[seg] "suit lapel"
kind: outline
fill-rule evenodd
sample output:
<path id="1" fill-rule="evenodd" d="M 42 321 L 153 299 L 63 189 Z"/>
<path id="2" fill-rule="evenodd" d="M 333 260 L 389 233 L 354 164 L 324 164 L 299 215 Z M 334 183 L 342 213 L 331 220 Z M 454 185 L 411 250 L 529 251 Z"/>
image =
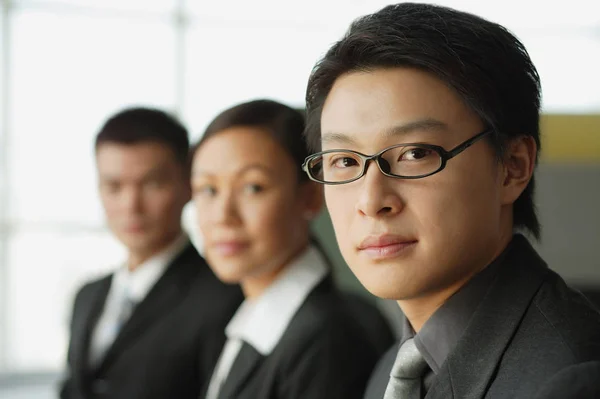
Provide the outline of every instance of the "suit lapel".
<path id="1" fill-rule="evenodd" d="M 233 364 L 231 369 L 219 393 L 218 398 L 221 399 L 236 397 L 236 393 L 240 390 L 256 368 L 260 364 L 264 357 L 254 348 L 245 342 L 243 342 L 241 349 Z"/>
<path id="2" fill-rule="evenodd" d="M 432 387 L 426 396 L 427 399 L 445 399 L 450 398 L 471 399 L 482 398 L 485 394 L 506 348 L 518 327 L 534 296 L 545 278 L 547 271 L 546 265 L 523 236 L 514 236 L 514 242 L 494 283 L 473 316 L 465 332 L 440 370 Z"/>
<path id="3" fill-rule="evenodd" d="M 78 373 L 80 378 L 85 379 L 90 369 L 89 362 L 89 356 L 92 333 L 102 312 L 111 285 L 112 275 L 101 280 L 91 288 L 86 297 L 82 297 L 82 304 L 76 320 L 74 322 L 72 337 L 74 373 Z"/>
<path id="4" fill-rule="evenodd" d="M 112 345 L 108 349 L 104 358 L 99 365 L 98 369 L 100 372 L 110 366 L 124 349 L 133 342 L 154 323 L 161 319 L 167 313 L 175 307 L 184 297 L 186 289 L 200 265 L 194 263 L 190 258 L 195 250 L 191 244 L 168 267 L 166 271 L 144 299 L 136 306 L 129 319 L 123 326 Z"/>
<path id="5" fill-rule="evenodd" d="M 385 391 L 390 380 L 390 373 L 398 353 L 400 346 L 398 342 L 389 349 L 379 361 L 369 380 L 364 397 L 366 399 L 380 399 L 384 397 Z"/>

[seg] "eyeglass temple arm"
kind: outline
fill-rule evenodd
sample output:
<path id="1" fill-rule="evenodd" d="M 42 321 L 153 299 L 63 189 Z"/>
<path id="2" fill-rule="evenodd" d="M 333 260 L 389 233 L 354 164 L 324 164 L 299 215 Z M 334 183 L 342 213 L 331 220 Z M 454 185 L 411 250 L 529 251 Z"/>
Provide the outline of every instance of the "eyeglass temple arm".
<path id="1" fill-rule="evenodd" d="M 484 131 L 469 139 L 446 153 L 447 155 L 447 159 L 451 159 L 462 152 L 481 139 L 485 136 L 493 132 L 493 129 L 488 129 Z"/>

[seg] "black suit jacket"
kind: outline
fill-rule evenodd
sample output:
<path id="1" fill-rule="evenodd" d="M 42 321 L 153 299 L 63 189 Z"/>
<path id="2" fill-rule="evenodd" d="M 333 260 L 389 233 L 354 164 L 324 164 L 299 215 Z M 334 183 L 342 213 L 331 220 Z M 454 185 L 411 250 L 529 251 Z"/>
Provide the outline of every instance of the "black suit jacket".
<path id="1" fill-rule="evenodd" d="M 263 356 L 249 344 L 244 343 L 219 393 L 219 399 L 348 399 L 361 398 L 368 379 L 378 359 L 383 352 L 379 347 L 391 344 L 392 336 L 388 325 L 376 308 L 355 297 L 350 301 L 333 287 L 332 281 L 328 278 L 315 287 L 293 318 L 278 344 L 268 356 Z M 373 336 L 381 337 L 389 342 L 373 343 Z M 365 324 L 368 320 L 376 322 L 369 329 Z M 377 326 L 384 328 L 388 332 L 372 330 Z"/>
<path id="2" fill-rule="evenodd" d="M 600 315 L 584 296 L 568 287 L 558 275 L 550 270 L 523 236 L 516 235 L 494 282 L 472 317 L 466 330 L 436 376 L 426 398 L 436 399 L 517 398 L 527 399 L 574 398 L 600 398 Z M 389 379 L 389 374 L 398 349 L 397 344 L 382 359 L 370 382 L 365 399 L 382 399 Z"/>
<path id="3" fill-rule="evenodd" d="M 189 245 L 169 266 L 142 302 L 138 304 L 97 368 L 91 370 L 88 356 L 91 334 L 101 314 L 111 283 L 112 275 L 85 285 L 78 293 L 75 300 L 71 324 L 71 336 L 68 355 L 68 374 L 61 388 L 61 399 L 86 399 L 90 398 L 157 399 L 197 399 L 202 388 L 211 374 L 225 340 L 224 327 L 244 298 L 238 286 L 226 286 L 217 279 L 193 246 Z"/>

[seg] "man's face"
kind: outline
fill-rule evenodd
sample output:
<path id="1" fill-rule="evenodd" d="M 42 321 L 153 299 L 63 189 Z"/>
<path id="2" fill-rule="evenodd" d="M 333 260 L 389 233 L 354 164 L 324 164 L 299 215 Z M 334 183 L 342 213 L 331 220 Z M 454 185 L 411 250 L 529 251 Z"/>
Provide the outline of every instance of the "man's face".
<path id="1" fill-rule="evenodd" d="M 508 220 L 512 221 L 511 207 L 502 202 L 503 171 L 492 147 L 484 140 L 480 140 L 459 155 L 449 161 L 444 170 L 426 178 L 412 180 L 387 177 L 371 162 L 364 177 L 351 183 L 325 186 L 326 200 L 341 251 L 352 270 L 367 289 L 379 297 L 401 300 L 425 297 L 461 284 L 490 262 L 501 250 L 498 245 Z M 396 144 L 407 143 L 424 143 L 438 145 L 449 150 L 484 130 L 482 122 L 447 85 L 430 74 L 411 68 L 396 68 L 346 74 L 337 79 L 325 102 L 321 118 L 322 149 L 350 149 L 369 155 Z M 420 127 L 405 129 L 409 124 Z"/>
<path id="2" fill-rule="evenodd" d="M 163 144 L 152 142 L 145 142 L 129 145 L 108 142 L 99 145 L 96 154 L 101 199 L 109 226 L 118 239 L 132 252 L 139 254 L 151 254 L 169 244 L 180 232 L 182 210 L 190 197 L 189 181 L 182 165 L 178 163 L 172 150 Z"/>

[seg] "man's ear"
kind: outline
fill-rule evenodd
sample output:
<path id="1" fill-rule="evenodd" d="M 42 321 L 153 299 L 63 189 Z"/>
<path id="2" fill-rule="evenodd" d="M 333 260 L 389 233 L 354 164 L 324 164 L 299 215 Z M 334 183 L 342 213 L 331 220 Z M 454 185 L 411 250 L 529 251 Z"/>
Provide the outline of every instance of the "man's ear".
<path id="1" fill-rule="evenodd" d="M 533 137 L 523 135 L 510 140 L 506 145 L 503 160 L 503 179 L 502 202 L 505 205 L 512 204 L 516 201 L 527 186 L 533 175 L 536 163 L 537 155 L 537 146 Z"/>
<path id="2" fill-rule="evenodd" d="M 320 212 L 323 206 L 324 202 L 323 186 L 313 181 L 303 182 L 301 188 L 304 199 L 304 204 L 303 217 L 308 221 L 314 219 Z"/>

